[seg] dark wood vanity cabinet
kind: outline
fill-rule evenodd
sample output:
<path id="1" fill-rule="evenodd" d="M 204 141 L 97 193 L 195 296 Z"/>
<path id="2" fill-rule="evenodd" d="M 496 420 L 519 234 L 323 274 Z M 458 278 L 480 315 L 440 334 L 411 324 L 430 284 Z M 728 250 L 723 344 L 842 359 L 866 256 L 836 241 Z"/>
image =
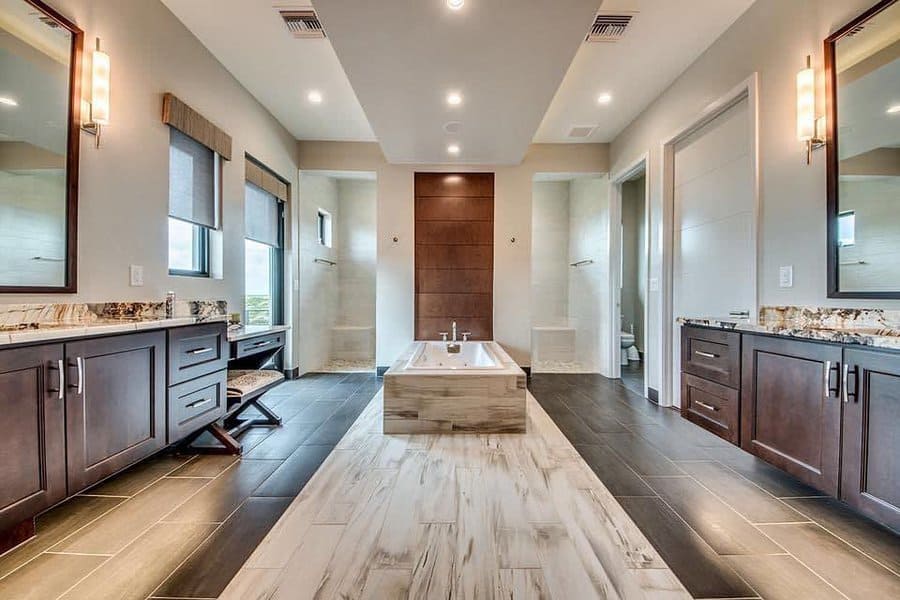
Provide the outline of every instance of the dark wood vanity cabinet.
<path id="1" fill-rule="evenodd" d="M 900 532 L 900 354 L 848 348 L 844 352 L 844 388 L 841 498 L 848 504 Z"/>
<path id="2" fill-rule="evenodd" d="M 69 494 L 75 493 L 152 454 L 166 446 L 166 333 L 154 332 L 92 339 L 67 343 L 65 347 L 67 376 L 67 455 Z"/>
<path id="3" fill-rule="evenodd" d="M 841 346 L 746 334 L 743 344 L 741 427 L 741 447 L 764 459 L 810 485 L 832 495 L 837 495 L 840 465 L 841 403 L 839 392 L 839 371 L 842 359 Z"/>
<path id="4" fill-rule="evenodd" d="M 66 497 L 65 399 L 60 394 L 60 369 L 63 365 L 63 344 L 52 344 L 13 350 L 0 350 L 0 412 L 4 426 L 0 442 L 0 532 L 5 531 L 58 502 Z"/>

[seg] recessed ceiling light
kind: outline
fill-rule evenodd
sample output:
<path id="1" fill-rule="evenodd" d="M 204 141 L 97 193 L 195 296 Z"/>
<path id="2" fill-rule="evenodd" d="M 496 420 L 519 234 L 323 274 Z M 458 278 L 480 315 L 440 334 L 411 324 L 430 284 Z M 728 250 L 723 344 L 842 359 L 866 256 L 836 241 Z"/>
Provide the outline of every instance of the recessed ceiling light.
<path id="1" fill-rule="evenodd" d="M 322 93 L 317 90 L 313 90 L 308 93 L 307 97 L 309 102 L 314 104 L 318 104 L 322 103 L 323 99 Z"/>
<path id="2" fill-rule="evenodd" d="M 896 114 L 900 113 L 900 104 L 898 104 L 892 106 L 888 108 L 887 113 L 890 114 Z"/>
<path id="3" fill-rule="evenodd" d="M 458 155 L 460 152 L 460 146 L 457 144 L 452 144 L 448 145 L 447 150 L 448 154 L 453 155 Z"/>
<path id="4" fill-rule="evenodd" d="M 597 100 L 598 104 L 604 105 L 609 104 L 612 100 L 612 94 L 604 92 L 598 95 Z"/>
<path id="5" fill-rule="evenodd" d="M 9 106 L 14 107 L 18 106 L 18 102 L 15 100 L 11 98 L 5 97 L 0 97 L 0 104 L 6 105 Z"/>
<path id="6" fill-rule="evenodd" d="M 446 101 L 448 105 L 453 106 L 459 106 L 462 102 L 462 95 L 458 92 L 449 92 L 446 97 Z"/>
<path id="7" fill-rule="evenodd" d="M 447 0 L 446 5 L 452 10 L 459 10 L 465 5 L 465 0 Z"/>

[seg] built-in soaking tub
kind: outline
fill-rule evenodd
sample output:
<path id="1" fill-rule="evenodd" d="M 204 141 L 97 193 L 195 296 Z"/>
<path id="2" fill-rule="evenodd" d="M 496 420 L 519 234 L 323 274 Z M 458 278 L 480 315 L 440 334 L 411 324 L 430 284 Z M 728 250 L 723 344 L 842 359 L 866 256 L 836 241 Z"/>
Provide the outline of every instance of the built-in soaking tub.
<path id="1" fill-rule="evenodd" d="M 526 431 L 526 375 L 496 342 L 461 342 L 459 353 L 448 352 L 448 342 L 415 342 L 384 375 L 384 433 L 520 433 Z"/>

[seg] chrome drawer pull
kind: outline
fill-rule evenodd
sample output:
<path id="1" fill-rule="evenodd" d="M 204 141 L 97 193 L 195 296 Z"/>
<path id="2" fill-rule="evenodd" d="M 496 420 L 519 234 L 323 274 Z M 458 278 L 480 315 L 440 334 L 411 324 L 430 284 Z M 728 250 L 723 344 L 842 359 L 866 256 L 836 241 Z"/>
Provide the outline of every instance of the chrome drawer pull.
<path id="1" fill-rule="evenodd" d="M 705 409 L 711 411 L 716 412 L 720 409 L 719 408 L 711 405 L 710 404 L 695 400 L 693 403 Z"/>
<path id="2" fill-rule="evenodd" d="M 719 355 L 702 351 L 696 350 L 695 349 L 695 354 L 705 358 L 714 359 L 719 358 Z"/>
<path id="3" fill-rule="evenodd" d="M 204 354 L 213 351 L 213 348 L 209 347 L 206 347 L 197 349 L 187 351 L 187 354 L 194 355 Z"/>
<path id="4" fill-rule="evenodd" d="M 270 339 L 269 341 L 263 341 L 254 343 L 252 347 L 257 348 L 269 345 L 273 343 Z"/>
<path id="5" fill-rule="evenodd" d="M 186 408 L 192 409 L 209 403 L 213 402 L 213 398 L 205 398 L 207 399 L 200 400 L 187 404 Z"/>

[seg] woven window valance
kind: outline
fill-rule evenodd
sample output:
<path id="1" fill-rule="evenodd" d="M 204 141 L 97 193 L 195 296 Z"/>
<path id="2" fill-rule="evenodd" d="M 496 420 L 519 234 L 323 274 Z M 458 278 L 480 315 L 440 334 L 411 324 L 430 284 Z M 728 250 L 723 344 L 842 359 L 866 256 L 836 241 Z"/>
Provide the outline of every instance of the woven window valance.
<path id="1" fill-rule="evenodd" d="M 163 122 L 193 139 L 220 155 L 224 160 L 231 160 L 232 150 L 232 137 L 171 93 L 165 93 L 163 99 L 163 111 L 162 118 Z"/>
<path id="2" fill-rule="evenodd" d="M 258 187 L 274 196 L 284 202 L 288 202 L 288 184 L 283 181 L 273 173 L 249 158 L 245 160 L 245 177 L 246 181 Z"/>

